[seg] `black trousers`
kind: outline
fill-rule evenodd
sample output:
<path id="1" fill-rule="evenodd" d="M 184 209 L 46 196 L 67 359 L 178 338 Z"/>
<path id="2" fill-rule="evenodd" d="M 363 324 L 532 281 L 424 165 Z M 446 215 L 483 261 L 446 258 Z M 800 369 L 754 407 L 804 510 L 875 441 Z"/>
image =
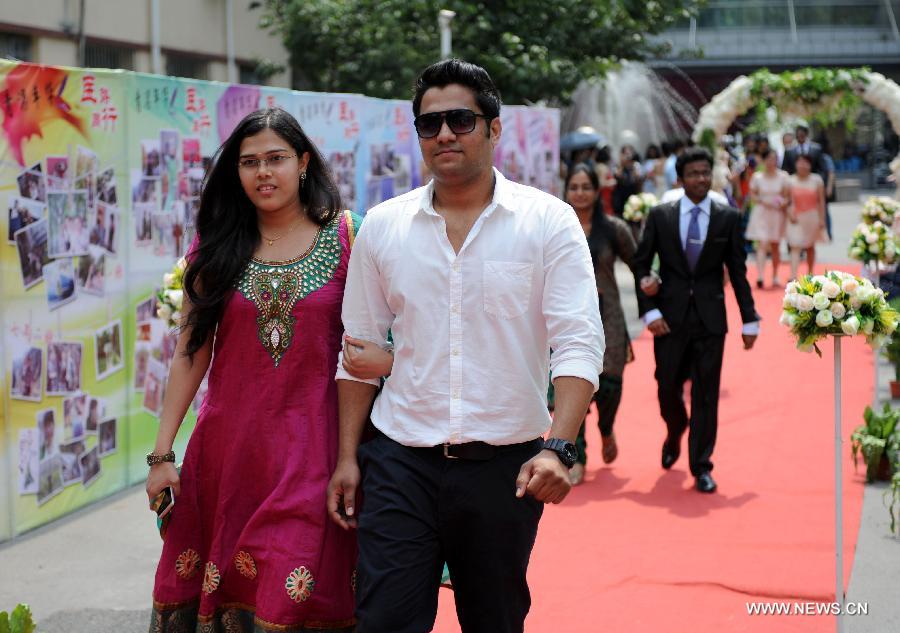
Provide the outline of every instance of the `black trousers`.
<path id="1" fill-rule="evenodd" d="M 480 462 L 446 458 L 439 449 L 406 447 L 380 434 L 360 447 L 358 456 L 362 474 L 363 500 L 358 524 L 359 552 L 357 598 L 357 633 L 425 633 L 432 630 L 436 616 L 441 572 L 446 560 L 454 589 L 457 614 L 463 633 L 522 633 L 531 600 L 525 575 L 544 505 L 528 495 L 521 499 L 515 497 L 515 481 L 522 464 L 540 451 L 540 440 L 501 448 L 492 459 Z"/>
<path id="2" fill-rule="evenodd" d="M 713 469 L 711 458 L 715 445 L 717 430 L 717 417 L 725 335 L 711 334 L 703 325 L 692 300 L 685 323 L 677 330 L 667 335 L 654 338 L 654 349 L 660 411 L 667 426 L 668 436 L 673 442 L 679 441 L 685 429 L 689 427 L 688 447 L 691 473 L 696 477 Z M 688 416 L 683 398 L 684 383 L 689 377 L 692 382 L 690 419 Z"/>
<path id="3" fill-rule="evenodd" d="M 602 437 L 609 437 L 613 432 L 613 427 L 617 412 L 621 402 L 623 390 L 623 377 L 600 374 L 599 379 L 599 387 L 592 399 L 597 405 L 598 413 L 598 425 Z M 585 421 L 581 425 L 575 444 L 578 452 L 577 462 L 586 465 L 587 457 L 586 453 L 587 447 Z"/>

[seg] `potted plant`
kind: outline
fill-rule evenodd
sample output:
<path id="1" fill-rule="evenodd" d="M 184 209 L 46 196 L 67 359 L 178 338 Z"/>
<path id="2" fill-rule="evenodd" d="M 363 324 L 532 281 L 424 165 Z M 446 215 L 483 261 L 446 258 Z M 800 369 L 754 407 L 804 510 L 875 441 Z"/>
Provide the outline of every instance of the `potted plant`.
<path id="1" fill-rule="evenodd" d="M 864 413 L 865 424 L 858 426 L 851 435 L 851 447 L 854 466 L 858 466 L 858 458 L 861 453 L 866 465 L 866 479 L 868 483 L 877 479 L 890 480 L 891 466 L 889 455 L 897 453 L 897 439 L 895 432 L 900 414 L 900 410 L 894 410 L 889 403 L 885 403 L 881 413 L 876 413 L 871 407 L 867 406 Z"/>
<path id="2" fill-rule="evenodd" d="M 20 604 L 15 607 L 11 613 L 4 611 L 0 611 L 0 633 L 34 633 L 35 627 L 31 612 L 28 606 L 24 604 Z"/>
<path id="3" fill-rule="evenodd" d="M 894 366 L 895 375 L 894 380 L 890 381 L 890 390 L 892 399 L 900 399 L 900 332 L 895 331 L 891 336 L 888 342 L 884 347 L 881 354 Z M 891 307 L 896 310 L 900 307 L 900 297 L 895 297 L 890 302 Z"/>

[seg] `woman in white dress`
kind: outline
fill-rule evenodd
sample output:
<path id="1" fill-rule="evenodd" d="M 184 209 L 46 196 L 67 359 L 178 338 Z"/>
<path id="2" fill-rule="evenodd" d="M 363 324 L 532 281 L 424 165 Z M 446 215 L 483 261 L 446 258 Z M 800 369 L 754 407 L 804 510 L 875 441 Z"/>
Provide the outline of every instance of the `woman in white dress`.
<path id="1" fill-rule="evenodd" d="M 786 213 L 791 201 L 790 176 L 778 168 L 776 152 L 766 148 L 761 156 L 764 163 L 764 170 L 753 174 L 750 184 L 750 192 L 753 206 L 746 232 L 746 238 L 756 242 L 757 275 L 757 288 L 764 288 L 764 273 L 767 257 L 770 251 L 773 265 L 772 284 L 776 287 L 780 285 L 778 270 L 780 263 L 780 243 L 785 233 Z"/>

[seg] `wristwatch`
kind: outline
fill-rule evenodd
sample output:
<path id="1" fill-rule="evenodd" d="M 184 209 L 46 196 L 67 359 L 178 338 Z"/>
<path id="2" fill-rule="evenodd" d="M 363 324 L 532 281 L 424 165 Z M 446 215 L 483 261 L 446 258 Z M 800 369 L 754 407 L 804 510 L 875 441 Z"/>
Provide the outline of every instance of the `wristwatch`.
<path id="1" fill-rule="evenodd" d="M 161 455 L 156 454 L 151 452 L 146 455 L 146 458 L 148 466 L 152 466 L 156 464 L 167 462 L 175 463 L 175 453 L 171 449 L 168 453 Z"/>
<path id="2" fill-rule="evenodd" d="M 567 440 L 556 438 L 545 439 L 543 448 L 555 452 L 564 466 L 571 468 L 577 460 L 578 454 L 575 444 Z"/>

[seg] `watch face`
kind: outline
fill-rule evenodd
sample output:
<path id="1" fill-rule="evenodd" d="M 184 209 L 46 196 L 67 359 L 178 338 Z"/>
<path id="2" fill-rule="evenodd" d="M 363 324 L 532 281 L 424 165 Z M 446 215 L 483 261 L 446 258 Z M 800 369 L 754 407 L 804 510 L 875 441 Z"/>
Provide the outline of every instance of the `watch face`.
<path id="1" fill-rule="evenodd" d="M 577 460 L 578 455 L 577 450 L 575 445 L 567 442 L 562 448 L 563 453 L 565 457 L 564 463 L 570 466 L 574 464 Z"/>

